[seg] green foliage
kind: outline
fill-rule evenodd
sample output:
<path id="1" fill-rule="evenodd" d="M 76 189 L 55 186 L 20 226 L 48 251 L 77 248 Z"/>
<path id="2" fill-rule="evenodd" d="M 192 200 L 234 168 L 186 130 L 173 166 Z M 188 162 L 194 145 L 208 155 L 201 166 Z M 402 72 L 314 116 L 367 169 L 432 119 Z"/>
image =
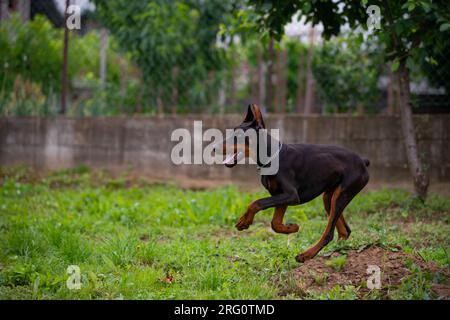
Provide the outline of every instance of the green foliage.
<path id="1" fill-rule="evenodd" d="M 204 105 L 213 101 L 211 94 L 216 94 L 221 81 L 220 77 L 222 69 L 227 65 L 227 58 L 224 50 L 217 45 L 217 37 L 219 33 L 220 25 L 224 23 L 231 8 L 231 1 L 200 1 L 196 0 L 188 1 L 136 1 L 128 2 L 113 0 L 111 1 L 96 1 L 97 7 L 104 24 L 110 28 L 122 47 L 129 51 L 141 70 L 146 84 L 145 102 L 155 109 L 157 105 L 168 110 L 170 106 L 178 105 L 191 110 L 197 105 Z"/>
<path id="2" fill-rule="evenodd" d="M 358 106 L 364 107 L 367 112 L 374 111 L 380 98 L 379 95 L 378 80 L 383 71 L 383 50 L 374 42 L 370 47 L 364 42 L 361 34 L 350 34 L 346 36 L 336 37 L 322 44 L 314 46 L 314 58 L 312 69 L 316 83 L 317 93 L 324 104 L 325 112 L 336 113 L 355 111 Z M 299 68 L 300 56 L 303 56 L 303 90 L 306 85 L 306 63 L 309 46 L 295 39 L 289 38 L 283 38 L 275 47 L 275 57 L 280 50 L 287 50 L 287 102 L 286 111 L 294 111 L 295 107 L 297 91 L 299 84 Z M 247 60 L 252 68 L 257 68 L 257 54 L 258 50 L 266 56 L 267 52 L 267 40 L 248 39 L 243 45 L 243 58 Z M 249 96 L 252 83 L 249 83 L 248 87 L 242 96 Z"/>
<path id="3" fill-rule="evenodd" d="M 450 64 L 446 62 L 448 54 L 448 39 L 450 35 L 450 17 L 448 13 L 450 9 L 449 1 L 413 0 L 389 1 L 350 1 L 344 2 L 322 1 L 290 0 L 281 2 L 270 0 L 248 0 L 258 17 L 256 20 L 260 27 L 267 29 L 276 39 L 281 39 L 284 32 L 284 27 L 297 12 L 308 21 L 316 25 L 320 23 L 324 26 L 323 34 L 326 39 L 339 35 L 343 26 L 347 25 L 354 30 L 358 28 L 367 29 L 367 17 L 366 8 L 369 4 L 380 6 L 381 19 L 381 30 L 376 30 L 372 34 L 385 48 L 385 59 L 392 62 L 394 70 L 402 64 L 410 68 L 413 63 L 418 64 L 434 85 L 437 81 L 448 89 L 448 79 Z"/>
<path id="4" fill-rule="evenodd" d="M 432 290 L 430 286 L 434 283 L 438 284 L 445 283 L 445 276 L 439 273 L 433 274 L 426 272 L 421 272 L 419 268 L 412 266 L 413 274 L 402 281 L 401 285 L 393 291 L 391 295 L 392 299 L 424 300 L 436 299 L 439 298 Z"/>
<path id="5" fill-rule="evenodd" d="M 335 257 L 331 259 L 326 262 L 327 266 L 331 267 L 337 271 L 341 270 L 344 265 L 346 264 L 346 256 L 344 255 L 340 255 L 342 256 Z"/>
<path id="6" fill-rule="evenodd" d="M 306 62 L 308 51 L 308 46 L 305 44 L 299 41 L 291 39 L 284 39 L 286 49 L 288 53 L 288 59 L 287 63 L 288 67 L 287 73 L 288 79 L 288 104 L 293 106 L 290 108 L 294 111 L 294 105 L 296 100 L 297 90 L 299 83 L 298 75 L 299 65 L 300 56 L 303 56 L 303 67 L 305 71 L 306 69 Z M 304 83 L 303 86 L 306 87 L 306 71 L 304 72 L 303 79 Z"/>
<path id="7" fill-rule="evenodd" d="M 325 284 L 329 276 L 329 274 L 325 272 L 321 273 L 313 273 L 314 283 L 320 286 L 321 286 Z"/>
<path id="8" fill-rule="evenodd" d="M 75 100 L 72 104 L 71 109 L 68 113 L 79 116 L 130 114 L 134 113 L 137 98 L 142 85 L 138 72 L 131 62 L 131 55 L 128 53 L 121 53 L 118 43 L 114 37 L 109 36 L 107 55 L 106 87 L 102 89 L 99 76 L 100 62 L 100 33 L 97 29 L 85 35 L 81 36 L 72 37 L 71 41 L 70 50 L 69 65 L 77 71 L 72 79 L 72 83 L 79 89 L 87 89 L 93 92 L 92 96 L 86 99 Z"/>
<path id="9" fill-rule="evenodd" d="M 325 104 L 325 109 L 330 112 L 342 112 L 355 111 L 358 106 L 364 106 L 366 111 L 370 111 L 379 99 L 378 80 L 382 73 L 383 59 L 382 52 L 378 46 L 369 47 L 363 43 L 361 34 L 358 36 L 352 36 L 336 38 L 326 42 L 315 51 L 313 68 L 313 72 L 317 83 L 318 92 L 321 99 Z"/>
<path id="10" fill-rule="evenodd" d="M 355 291 L 355 287 L 351 286 L 347 286 L 343 287 L 337 285 L 327 292 L 322 294 L 314 295 L 314 299 L 323 300 L 354 300 L 358 299 L 357 293 Z"/>
<path id="11" fill-rule="evenodd" d="M 63 35 L 62 30 L 54 28 L 47 18 L 38 15 L 31 21 L 23 23 L 17 15 L 13 15 L 10 19 L 0 24 L 0 92 L 0 114 L 21 116 L 30 115 L 51 115 L 57 113 L 59 103 L 58 98 L 60 90 L 62 63 L 62 55 Z M 135 77 L 130 77 L 125 89 L 126 95 L 122 96 L 119 89 L 123 73 L 132 74 L 134 70 L 126 55 L 120 55 L 114 37 L 110 42 L 109 49 L 107 53 L 108 66 L 106 91 L 100 90 L 99 69 L 100 36 L 98 31 L 93 31 L 83 36 L 79 36 L 70 32 L 69 63 L 69 78 L 72 88 L 93 90 L 94 94 L 92 98 L 85 99 L 81 104 L 76 99 L 68 111 L 69 115 L 89 115 L 122 113 L 133 111 L 138 84 Z"/>
<path id="12" fill-rule="evenodd" d="M 47 106 L 52 102 L 50 97 L 61 88 L 59 81 L 61 72 L 62 60 L 62 42 L 58 39 L 63 35 L 60 31 L 53 28 L 51 24 L 44 18 L 39 16 L 33 21 L 29 23 L 23 23 L 17 15 L 13 15 L 10 20 L 0 24 L 0 66 L 0 114 L 13 114 L 22 115 L 51 113 Z"/>
<path id="13" fill-rule="evenodd" d="M 410 69 L 412 80 L 422 80 L 425 75 L 432 86 L 449 90 L 450 64 L 448 60 L 450 28 L 449 5 L 446 1 L 414 0 L 370 2 L 381 7 L 382 28 L 372 32 L 369 38 L 362 40 L 361 36 L 342 36 L 341 27 L 346 24 L 356 32 L 366 29 L 368 1 L 352 1 L 348 2 L 288 0 L 284 1 L 250 0 L 243 3 L 235 0 L 144 1 L 96 0 L 97 10 L 103 24 L 112 31 L 108 50 L 107 87 L 100 89 L 99 70 L 100 37 L 96 30 L 83 36 L 70 32 L 69 78 L 75 98 L 67 111 L 69 115 L 83 116 L 167 112 L 177 107 L 177 112 L 182 113 L 205 111 L 213 112 L 224 111 L 218 102 L 220 90 L 229 93 L 232 76 L 236 83 L 241 76 L 232 72 L 246 60 L 254 67 L 258 50 L 267 58 L 268 34 L 263 32 L 264 28 L 281 42 L 275 46 L 275 54 L 281 47 L 288 50 L 288 83 L 286 112 L 294 109 L 298 84 L 298 59 L 301 51 L 306 59 L 306 47 L 297 40 L 283 39 L 284 26 L 298 13 L 314 24 L 323 23 L 324 36 L 331 41 L 315 48 L 313 68 L 318 93 L 328 112 L 348 112 L 361 105 L 369 109 L 378 98 L 377 82 L 382 68 L 381 60 L 390 61 L 392 71 L 398 71 L 404 64 Z M 54 28 L 44 17 L 39 16 L 27 23 L 22 23 L 16 15 L 11 20 L 1 23 L 0 29 L 0 115 L 51 115 L 58 111 L 62 62 L 62 30 Z M 235 100 L 226 102 L 228 111 L 241 111 L 240 102 L 248 99 L 251 88 L 250 83 L 247 87 L 238 86 Z M 134 60 L 139 70 L 130 62 Z"/>
<path id="14" fill-rule="evenodd" d="M 0 50 L 2 53 L 0 57 L 0 66 L 2 69 L 0 80 L 2 84 L 2 93 L 12 91 L 14 85 L 15 77 L 19 74 L 25 79 L 39 84 L 43 93 L 46 94 L 59 90 L 59 81 L 62 63 L 62 43 L 60 40 L 62 36 L 61 30 L 55 29 L 47 19 L 41 16 L 37 16 L 34 20 L 29 23 L 23 23 L 17 15 L 13 15 L 10 20 L 0 23 Z"/>

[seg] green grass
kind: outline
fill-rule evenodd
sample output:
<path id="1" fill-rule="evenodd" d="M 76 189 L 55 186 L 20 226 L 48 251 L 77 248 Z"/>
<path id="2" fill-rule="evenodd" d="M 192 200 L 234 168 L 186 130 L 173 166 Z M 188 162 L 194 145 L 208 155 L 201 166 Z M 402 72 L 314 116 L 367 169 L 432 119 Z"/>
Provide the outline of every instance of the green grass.
<path id="1" fill-rule="evenodd" d="M 331 267 L 337 271 L 340 271 L 345 264 L 346 262 L 346 257 L 347 256 L 343 255 L 331 259 L 326 262 L 327 265 Z"/>
<path id="2" fill-rule="evenodd" d="M 327 224 L 321 198 L 304 205 L 287 209 L 286 221 L 300 224 L 300 232 L 288 236 L 274 233 L 270 230 L 271 210 L 260 212 L 249 230 L 240 233 L 233 228 L 235 223 L 250 201 L 265 195 L 263 191 L 256 193 L 246 193 L 231 187 L 202 191 L 183 190 L 169 185 L 127 184 L 125 179 L 99 178 L 84 167 L 55 173 L 46 177 L 26 180 L 29 175 L 25 169 L 2 170 L 0 189 L 0 298 L 5 299 L 287 299 L 309 298 L 330 299 L 353 299 L 357 297 L 354 287 L 335 287 L 327 293 L 316 295 L 299 290 L 292 278 L 292 270 L 298 266 L 294 257 L 318 239 Z M 426 204 L 418 204 L 411 201 L 407 192 L 399 190 L 381 190 L 358 195 L 346 210 L 346 218 L 353 231 L 348 242 L 331 242 L 320 254 L 336 250 L 343 252 L 373 243 L 379 243 L 389 247 L 399 245 L 406 251 L 415 253 L 448 269 L 450 265 L 448 252 L 450 200 L 432 195 Z M 416 270 L 414 277 L 392 292 L 390 297 L 410 299 L 433 298 L 430 285 L 441 280 Z M 80 266 L 82 284 L 80 290 L 68 290 L 66 283 L 68 276 L 66 272 L 69 265 Z M 336 269 L 340 269 L 345 262 L 345 258 L 331 262 Z M 317 281 L 325 281 L 327 277 L 318 275 Z M 375 293 L 366 298 L 380 299 Z"/>

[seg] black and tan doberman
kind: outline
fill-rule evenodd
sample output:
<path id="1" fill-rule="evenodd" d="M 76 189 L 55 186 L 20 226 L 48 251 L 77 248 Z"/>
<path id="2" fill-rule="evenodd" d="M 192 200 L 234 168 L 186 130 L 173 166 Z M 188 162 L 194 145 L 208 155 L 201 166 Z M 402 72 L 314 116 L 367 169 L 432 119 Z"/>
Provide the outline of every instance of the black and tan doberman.
<path id="1" fill-rule="evenodd" d="M 310 201 L 322 194 L 325 209 L 328 216 L 328 223 L 319 241 L 304 252 L 296 256 L 297 262 L 303 262 L 314 257 L 325 246 L 333 239 L 335 227 L 337 230 L 339 239 L 347 239 L 351 232 L 343 216 L 343 210 L 349 203 L 364 187 L 368 183 L 369 177 L 368 171 L 369 161 L 342 147 L 329 145 L 299 144 L 280 144 L 277 153 L 279 169 L 275 174 L 261 176 L 261 182 L 272 196 L 252 202 L 236 224 L 238 230 L 247 229 L 253 222 L 255 214 L 262 210 L 273 207 L 274 213 L 272 227 L 275 232 L 287 234 L 297 232 L 300 227 L 296 224 L 283 224 L 283 218 L 288 206 L 299 205 Z M 247 114 L 244 120 L 235 130 L 240 129 L 245 131 L 252 129 L 257 131 L 266 128 L 258 105 L 252 104 L 248 106 Z M 257 154 L 254 160 L 258 166 L 267 166 L 267 162 L 262 164 L 257 152 L 251 152 L 249 143 L 239 144 L 235 143 L 232 152 L 228 151 L 228 155 L 224 163 L 228 168 L 237 165 L 238 152 L 248 158 L 253 154 Z M 226 144 L 223 143 L 222 153 L 227 153 Z M 258 134 L 258 149 L 260 141 Z M 275 141 L 268 138 L 265 141 Z"/>

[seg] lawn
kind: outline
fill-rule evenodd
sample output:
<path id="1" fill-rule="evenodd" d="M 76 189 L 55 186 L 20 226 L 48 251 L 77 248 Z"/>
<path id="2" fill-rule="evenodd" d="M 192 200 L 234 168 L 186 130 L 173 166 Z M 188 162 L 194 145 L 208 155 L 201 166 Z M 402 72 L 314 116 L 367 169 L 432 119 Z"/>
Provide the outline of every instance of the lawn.
<path id="1" fill-rule="evenodd" d="M 171 185 L 157 185 L 126 177 L 114 178 L 102 172 L 92 172 L 83 166 L 38 177 L 26 168 L 0 169 L 0 299 L 356 299 L 425 299 L 448 298 L 450 258 L 448 252 L 450 239 L 449 234 L 450 199 L 431 195 L 425 205 L 411 200 L 407 192 L 400 190 L 382 190 L 365 192 L 357 196 L 346 210 L 346 219 L 353 231 L 348 241 L 337 241 L 337 237 L 313 260 L 314 267 L 325 265 L 339 275 L 350 259 L 354 259 L 367 248 L 404 253 L 407 273 L 398 284 L 383 283 L 382 290 L 366 290 L 364 281 L 349 285 L 338 283 L 327 288 L 327 281 L 333 277 L 313 270 L 315 285 L 309 289 L 301 279 L 302 272 L 311 274 L 309 270 L 301 269 L 294 256 L 317 241 L 326 225 L 326 215 L 320 198 L 301 206 L 289 207 L 285 221 L 299 223 L 300 231 L 289 236 L 275 233 L 270 229 L 271 209 L 259 213 L 249 230 L 238 232 L 233 226 L 250 201 L 265 195 L 265 191 L 248 193 L 233 187 L 197 191 L 181 189 Z M 81 273 L 81 288 L 77 290 L 67 288 L 67 268 L 71 265 L 79 266 Z M 424 270 L 418 260 L 433 267 Z"/>

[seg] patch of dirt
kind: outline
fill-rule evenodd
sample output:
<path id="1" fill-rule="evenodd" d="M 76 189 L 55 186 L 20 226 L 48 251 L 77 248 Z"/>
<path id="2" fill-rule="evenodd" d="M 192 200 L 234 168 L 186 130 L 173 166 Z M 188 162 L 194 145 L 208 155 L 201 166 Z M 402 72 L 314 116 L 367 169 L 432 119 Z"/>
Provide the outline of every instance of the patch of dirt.
<path id="1" fill-rule="evenodd" d="M 450 297 L 450 285 L 448 281 L 450 274 L 449 270 L 444 270 L 440 268 L 433 262 L 426 262 L 419 257 L 400 251 L 394 251 L 377 246 L 372 246 L 358 250 L 351 250 L 346 253 L 345 265 L 340 266 L 332 263 L 334 259 L 342 254 L 335 252 L 330 256 L 326 257 L 322 256 L 308 261 L 294 271 L 294 280 L 301 285 L 303 291 L 325 292 L 337 285 L 343 286 L 350 285 L 361 288 L 358 292 L 363 295 L 370 291 L 367 287 L 367 281 L 370 275 L 367 271 L 369 265 L 375 265 L 379 267 L 381 271 L 381 289 L 384 296 L 390 286 L 398 286 L 406 276 L 411 275 L 411 271 L 407 267 L 411 262 L 418 266 L 421 270 L 433 273 L 441 272 L 447 280 L 445 284 L 433 284 L 432 289 L 438 296 L 447 299 Z"/>

